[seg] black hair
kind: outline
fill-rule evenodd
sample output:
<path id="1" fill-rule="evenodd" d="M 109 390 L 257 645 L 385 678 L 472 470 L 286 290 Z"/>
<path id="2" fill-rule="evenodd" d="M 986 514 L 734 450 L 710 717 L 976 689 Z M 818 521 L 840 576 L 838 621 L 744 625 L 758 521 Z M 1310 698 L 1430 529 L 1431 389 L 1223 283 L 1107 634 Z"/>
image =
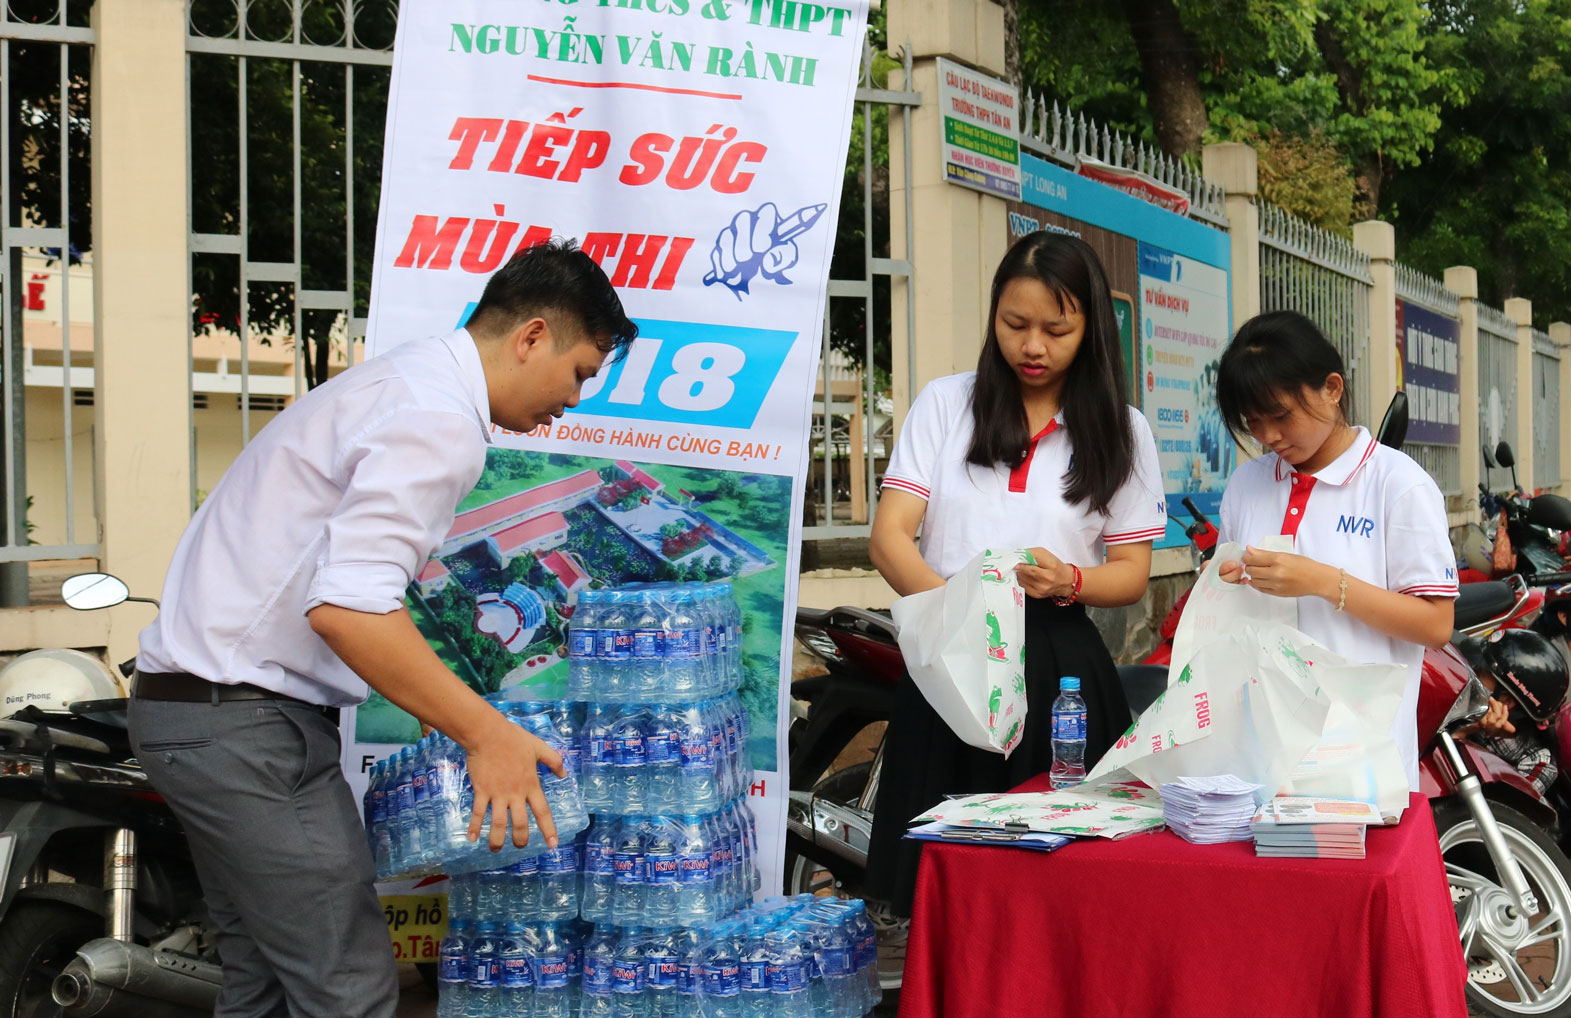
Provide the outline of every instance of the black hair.
<path id="1" fill-rule="evenodd" d="M 1072 443 L 1087 442 L 1074 457 L 1064 485 L 1064 498 L 1072 504 L 1087 502 L 1094 511 L 1105 515 L 1111 500 L 1133 470 L 1134 444 L 1127 408 L 1127 384 L 1117 323 L 1105 272 L 1095 251 L 1080 238 L 1041 230 L 1019 239 L 1004 256 L 994 275 L 984 343 L 979 357 L 972 399 L 973 435 L 966 461 L 985 468 L 1002 464 L 1014 470 L 1022 463 L 1031 440 L 1019 379 L 1003 355 L 996 333 L 996 318 L 1002 291 L 1012 279 L 1034 279 L 1044 284 L 1066 310 L 1073 305 L 1083 314 L 1086 323 L 1080 347 L 1066 374 L 1061 397 L 1065 425 Z"/>
<path id="2" fill-rule="evenodd" d="M 552 239 L 515 253 L 504 266 L 490 277 L 468 323 L 484 333 L 502 332 L 535 317 L 568 316 L 615 361 L 622 358 L 637 335 L 637 326 L 627 318 L 620 299 L 601 267 L 572 240 Z"/>
<path id="3" fill-rule="evenodd" d="M 1349 411 L 1351 399 L 1343 357 L 1310 318 L 1295 311 L 1273 311 L 1254 316 L 1241 326 L 1220 359 L 1216 384 L 1217 406 L 1230 432 L 1241 442 L 1253 438 L 1247 422 L 1250 417 L 1272 417 L 1292 408 L 1288 401 L 1297 401 L 1305 388 L 1321 389 L 1333 373 L 1342 377 L 1344 385 L 1339 407 L 1343 420 L 1351 423 Z"/>

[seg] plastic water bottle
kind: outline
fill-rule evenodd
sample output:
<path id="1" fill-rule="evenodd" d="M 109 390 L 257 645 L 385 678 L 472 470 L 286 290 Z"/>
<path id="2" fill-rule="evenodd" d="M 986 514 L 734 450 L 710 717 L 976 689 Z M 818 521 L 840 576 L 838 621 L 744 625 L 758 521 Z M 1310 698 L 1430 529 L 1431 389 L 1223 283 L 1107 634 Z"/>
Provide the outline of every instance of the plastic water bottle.
<path id="1" fill-rule="evenodd" d="M 618 944 L 613 964 L 614 1018 L 648 1018 L 647 978 L 647 960 L 644 955 L 643 946 L 647 932 L 638 926 L 626 929 Z"/>
<path id="2" fill-rule="evenodd" d="M 754 917 L 747 922 L 747 931 L 740 958 L 740 1002 L 742 1018 L 772 1018 L 773 1001 L 769 979 L 769 954 L 765 939 L 768 929 L 766 922 L 761 917 Z"/>
<path id="3" fill-rule="evenodd" d="M 673 934 L 674 945 L 678 960 L 677 971 L 677 1018 L 705 1018 L 703 1011 L 703 1001 L 700 992 L 702 980 L 702 941 L 698 933 L 691 929 L 679 929 Z"/>
<path id="4" fill-rule="evenodd" d="M 740 985 L 740 946 L 738 942 L 738 926 L 733 922 L 717 924 L 702 952 L 702 994 L 704 998 L 706 1018 L 741 1018 Z"/>
<path id="5" fill-rule="evenodd" d="M 449 876 L 448 899 L 448 911 L 450 923 L 462 922 L 477 919 L 474 896 L 474 873 Z"/>
<path id="6" fill-rule="evenodd" d="M 1051 787 L 1056 790 L 1072 787 L 1082 782 L 1085 776 L 1084 757 L 1086 741 L 1086 705 L 1080 694 L 1080 678 L 1065 676 L 1060 679 L 1060 693 L 1052 705 L 1052 745 L 1053 761 L 1050 773 Z"/>
<path id="7" fill-rule="evenodd" d="M 569 945 L 560 925 L 547 922 L 540 927 L 534 948 L 533 969 L 535 988 L 534 1018 L 570 1018 L 571 1000 L 569 969 Z"/>
<path id="8" fill-rule="evenodd" d="M 583 851 L 583 878 L 580 903 L 580 914 L 585 920 L 596 923 L 612 922 L 615 916 L 615 857 L 617 846 L 618 822 L 606 816 L 597 816 L 587 834 Z"/>
<path id="9" fill-rule="evenodd" d="M 676 850 L 680 871 L 676 923 L 681 926 L 696 926 L 706 924 L 714 920 L 718 914 L 712 868 L 712 845 L 707 836 L 700 817 L 694 814 L 686 814 L 681 819 Z"/>
<path id="10" fill-rule="evenodd" d="M 646 809 L 647 713 L 640 709 L 624 709 L 614 725 L 612 737 L 614 757 L 612 788 L 613 811 L 626 814 L 644 813 Z"/>
<path id="11" fill-rule="evenodd" d="M 377 873 L 380 877 L 393 874 L 393 841 L 388 808 L 388 770 L 386 761 L 380 761 L 373 768 L 368 796 L 371 801 L 372 816 L 368 829 L 368 835 Z"/>
<path id="12" fill-rule="evenodd" d="M 524 925 L 514 920 L 506 925 L 504 935 L 498 942 L 498 955 L 501 965 L 501 978 L 497 994 L 497 1007 L 494 1013 L 498 1018 L 509 1018 L 530 1014 L 533 1008 L 534 986 L 531 957 L 526 945 Z"/>
<path id="13" fill-rule="evenodd" d="M 704 638 L 704 620 L 699 599 L 689 592 L 678 590 L 670 597 L 660 691 L 674 702 L 686 702 L 699 696 L 704 681 L 703 674 L 710 663 L 705 653 Z"/>
<path id="14" fill-rule="evenodd" d="M 468 988 L 465 998 L 464 1018 L 495 1018 L 502 972 L 498 940 L 498 927 L 494 923 L 482 922 L 470 947 L 470 966 Z"/>
<path id="15" fill-rule="evenodd" d="M 551 714 L 554 727 L 562 744 L 558 749 L 562 755 L 565 766 L 576 785 L 581 786 L 582 778 L 583 749 L 581 736 L 582 726 L 582 716 L 573 704 L 561 703 Z"/>
<path id="16" fill-rule="evenodd" d="M 679 771 L 678 775 L 680 804 L 684 811 L 694 812 L 712 809 L 717 803 L 715 766 L 711 752 L 708 732 L 702 708 L 697 705 L 687 705 L 680 713 Z"/>
<path id="17" fill-rule="evenodd" d="M 413 747 L 405 746 L 399 752 L 397 758 L 397 789 L 394 842 L 396 849 L 396 865 L 399 872 L 405 872 L 423 862 L 424 850 L 415 805 L 415 768 Z"/>
<path id="18" fill-rule="evenodd" d="M 599 613 L 599 651 L 596 656 L 598 699 L 608 703 L 618 703 L 626 699 L 631 683 L 631 665 L 633 645 L 632 618 L 632 601 L 625 592 L 607 592 L 605 605 Z"/>
<path id="19" fill-rule="evenodd" d="M 503 898 L 503 906 L 505 914 L 523 919 L 540 917 L 541 908 L 541 856 L 527 856 L 509 867 L 510 877 Z"/>
<path id="20" fill-rule="evenodd" d="M 606 599 L 603 591 L 586 590 L 579 593 L 568 633 L 569 667 L 567 691 L 569 700 L 588 701 L 596 699 L 599 694 L 596 683 L 599 671 L 597 654 L 600 634 L 600 616 Z"/>
<path id="21" fill-rule="evenodd" d="M 613 863 L 615 870 L 615 889 L 614 914 L 627 924 L 637 924 L 643 915 L 647 877 L 644 854 L 645 836 L 645 818 L 634 815 L 625 817 L 617 829 L 616 848 Z"/>
<path id="22" fill-rule="evenodd" d="M 644 953 L 647 960 L 647 995 L 650 1018 L 676 1018 L 679 1009 L 678 992 L 678 972 L 681 963 L 679 959 L 676 930 L 655 930 L 645 941 Z"/>
<path id="23" fill-rule="evenodd" d="M 578 917 L 579 912 L 578 871 L 579 848 L 576 839 L 562 839 L 556 849 L 539 856 L 539 899 L 538 914 L 543 920 L 562 921 Z"/>
<path id="24" fill-rule="evenodd" d="M 511 875 L 509 866 L 480 871 L 476 886 L 475 910 L 477 917 L 483 922 L 499 921 L 503 918 L 507 909 L 506 895 Z"/>
<path id="25" fill-rule="evenodd" d="M 702 818 L 702 825 L 711 847 L 711 870 L 715 892 L 716 909 L 720 915 L 728 914 L 735 909 L 736 899 L 733 890 L 731 847 L 713 814 Z"/>
<path id="26" fill-rule="evenodd" d="M 428 784 L 430 819 L 429 825 L 433 838 L 429 848 L 433 862 L 441 862 L 467 847 L 468 814 L 462 809 L 462 796 L 466 773 L 463 751 L 449 738 L 438 735 L 433 737 L 429 751 Z"/>
<path id="27" fill-rule="evenodd" d="M 647 878 L 644 894 L 643 923 L 656 928 L 668 928 L 677 924 L 678 905 L 681 872 L 678 845 L 682 838 L 682 828 L 679 822 L 666 817 L 657 816 L 650 819 L 647 829 L 647 841 L 645 845 L 645 867 Z"/>
<path id="28" fill-rule="evenodd" d="M 811 951 L 803 932 L 793 924 L 789 924 L 766 935 L 769 964 L 769 982 L 775 1018 L 812 1018 L 814 1012 L 811 990 Z"/>
<path id="29" fill-rule="evenodd" d="M 866 983 L 861 1013 L 865 1013 L 882 1002 L 883 994 L 879 975 L 876 930 L 871 919 L 867 914 L 865 901 L 855 900 L 848 903 L 851 910 L 850 922 L 853 938 L 853 955 L 856 968 Z"/>
<path id="30" fill-rule="evenodd" d="M 644 788 L 647 811 L 653 813 L 668 813 L 680 810 L 681 720 L 676 709 L 667 704 L 651 708 L 646 742 L 646 774 Z"/>
<path id="31" fill-rule="evenodd" d="M 608 925 L 597 926 L 584 949 L 582 963 L 582 1001 L 579 1018 L 614 1018 L 613 969 L 619 941 L 616 929 Z"/>
<path id="32" fill-rule="evenodd" d="M 581 734 L 581 741 L 583 748 L 581 793 L 586 809 L 593 813 L 607 813 L 613 810 L 613 775 L 615 758 L 612 740 L 612 732 L 617 714 L 616 708 L 595 704 L 589 710 Z"/>
<path id="33" fill-rule="evenodd" d="M 581 979 L 584 950 L 589 937 L 593 931 L 593 926 L 576 919 L 558 924 L 559 928 L 566 940 L 568 948 L 569 1011 L 571 1018 L 578 1018 L 582 1007 L 582 996 Z"/>
<path id="34" fill-rule="evenodd" d="M 855 969 L 853 955 L 853 939 L 844 915 L 838 907 L 822 908 L 818 940 L 814 957 L 816 973 L 822 982 L 826 998 L 837 1013 L 845 1018 L 855 1018 L 862 1013 L 859 1004 L 865 992 L 865 984 L 860 981 Z"/>
<path id="35" fill-rule="evenodd" d="M 470 971 L 468 939 L 472 936 L 472 931 L 467 922 L 462 920 L 450 921 L 449 930 L 439 946 L 437 1018 L 463 1018 Z"/>
<path id="36" fill-rule="evenodd" d="M 667 632 L 670 627 L 670 606 L 664 590 L 643 590 L 635 596 L 633 665 L 634 677 L 631 689 L 632 696 L 639 701 L 647 701 L 658 695 L 665 678 Z"/>

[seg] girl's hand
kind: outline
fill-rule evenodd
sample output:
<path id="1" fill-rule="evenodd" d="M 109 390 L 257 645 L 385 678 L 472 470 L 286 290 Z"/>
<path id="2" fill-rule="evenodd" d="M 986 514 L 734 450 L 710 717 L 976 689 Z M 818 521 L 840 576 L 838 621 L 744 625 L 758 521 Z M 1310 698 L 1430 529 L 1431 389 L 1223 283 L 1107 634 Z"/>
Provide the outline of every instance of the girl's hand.
<path id="1" fill-rule="evenodd" d="M 1228 583 L 1237 584 L 1245 581 L 1243 565 L 1239 561 L 1234 560 L 1219 563 L 1217 566 L 1219 578 Z"/>
<path id="2" fill-rule="evenodd" d="M 1304 556 L 1290 553 L 1262 551 L 1249 547 L 1242 559 L 1242 569 L 1247 571 L 1247 577 L 1242 581 L 1267 594 L 1282 597 L 1320 596 L 1336 603 L 1340 593 L 1340 571 Z"/>
<path id="3" fill-rule="evenodd" d="M 1032 598 L 1069 597 L 1073 590 L 1073 569 L 1043 547 L 1029 549 L 1036 560 L 1036 565 L 1022 563 L 1014 567 L 1018 578 L 1026 594 Z"/>

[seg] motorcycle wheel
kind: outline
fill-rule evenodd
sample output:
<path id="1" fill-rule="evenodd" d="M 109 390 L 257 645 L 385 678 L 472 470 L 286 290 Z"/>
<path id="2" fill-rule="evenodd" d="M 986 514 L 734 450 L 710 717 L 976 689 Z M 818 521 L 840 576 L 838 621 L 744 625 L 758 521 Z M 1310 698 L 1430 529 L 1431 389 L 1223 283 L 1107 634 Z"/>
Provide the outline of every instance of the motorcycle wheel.
<path id="1" fill-rule="evenodd" d="M 1470 1007 L 1497 1016 L 1571 1016 L 1571 878 L 1571 862 L 1543 830 L 1517 811 L 1496 803 L 1489 804 L 1505 840 L 1539 902 L 1539 912 L 1527 917 L 1507 917 L 1506 907 L 1515 903 L 1500 882 L 1493 863 L 1465 803 L 1453 800 L 1436 804 L 1433 811 L 1468 970 L 1466 992 Z"/>
<path id="2" fill-rule="evenodd" d="M 104 933 L 103 919 L 68 905 L 55 902 L 24 901 L 14 905 L 0 924 L 0 1018 L 39 1018 L 60 1013 L 49 992 L 55 978 L 75 956 L 80 947 Z"/>

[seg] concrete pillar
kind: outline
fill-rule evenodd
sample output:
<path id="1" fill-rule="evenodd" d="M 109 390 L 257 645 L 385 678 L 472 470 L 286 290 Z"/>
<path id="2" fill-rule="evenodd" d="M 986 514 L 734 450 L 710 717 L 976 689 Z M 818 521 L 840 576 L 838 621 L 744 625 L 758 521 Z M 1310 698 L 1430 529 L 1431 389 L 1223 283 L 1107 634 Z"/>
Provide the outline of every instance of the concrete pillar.
<path id="1" fill-rule="evenodd" d="M 1261 311 L 1261 273 L 1259 231 L 1257 153 L 1253 147 L 1240 143 L 1224 143 L 1205 146 L 1203 150 L 1203 175 L 1224 189 L 1226 214 L 1228 218 L 1231 255 L 1231 304 L 1234 330 Z"/>
<path id="2" fill-rule="evenodd" d="M 914 60 L 912 89 L 923 94 L 924 104 L 912 110 L 910 143 L 914 252 L 905 251 L 905 143 L 903 117 L 890 115 L 892 258 L 912 260 L 915 286 L 915 321 L 906 320 L 907 279 L 892 279 L 892 370 L 897 432 L 913 397 L 933 378 L 974 368 L 986 325 L 992 275 L 1008 246 L 1007 207 L 1004 200 L 946 182 L 941 167 L 942 119 L 938 104 L 937 57 L 947 57 L 1001 78 L 1004 74 L 1005 52 L 1002 7 L 990 0 L 903 0 L 889 8 L 888 38 L 894 51 L 908 44 Z M 915 325 L 917 334 L 914 362 L 901 339 Z"/>
<path id="3" fill-rule="evenodd" d="M 1512 446 L 1516 464 L 1516 476 L 1522 488 L 1530 494 L 1534 487 L 1533 446 L 1533 422 L 1534 388 L 1532 382 L 1533 339 L 1532 332 L 1532 305 L 1530 299 L 1512 298 L 1505 301 L 1503 310 L 1508 318 L 1517 325 L 1516 389 L 1517 397 L 1517 433 L 1509 439 Z"/>
<path id="4" fill-rule="evenodd" d="M 1478 452 L 1481 442 L 1481 421 L 1477 409 L 1480 404 L 1478 381 L 1478 290 L 1476 269 L 1469 266 L 1453 266 L 1444 271 L 1443 284 L 1459 297 L 1459 343 L 1458 360 L 1461 415 L 1459 447 L 1460 451 L 1460 484 L 1463 503 L 1475 498 L 1481 475 L 1482 466 Z M 1470 517 L 1467 510 L 1452 514 L 1452 526 L 1465 524 Z"/>
<path id="5" fill-rule="evenodd" d="M 1571 494 L 1571 433 L 1567 433 L 1571 426 L 1571 323 L 1557 322 L 1549 324 L 1548 333 L 1560 352 L 1559 371 L 1559 414 L 1558 418 L 1559 436 L 1560 474 L 1561 481 L 1558 491 L 1563 495 Z"/>
<path id="6" fill-rule="evenodd" d="M 1373 415 L 1369 425 L 1376 428 L 1395 391 L 1398 353 L 1396 338 L 1395 234 L 1392 224 L 1378 221 L 1364 221 L 1354 226 L 1354 247 L 1370 258 L 1370 271 L 1373 284 L 1370 293 L 1370 342 L 1368 363 L 1364 373 L 1368 407 Z"/>
<path id="7" fill-rule="evenodd" d="M 185 5 L 183 0 L 98 0 L 93 8 L 92 171 L 95 344 L 95 481 L 103 568 L 121 577 L 136 595 L 158 597 L 173 549 L 190 515 L 189 449 L 190 401 L 186 165 Z M 109 645 L 112 661 L 135 653 L 137 631 L 151 619 L 151 605 L 129 604 L 112 610 Z"/>

